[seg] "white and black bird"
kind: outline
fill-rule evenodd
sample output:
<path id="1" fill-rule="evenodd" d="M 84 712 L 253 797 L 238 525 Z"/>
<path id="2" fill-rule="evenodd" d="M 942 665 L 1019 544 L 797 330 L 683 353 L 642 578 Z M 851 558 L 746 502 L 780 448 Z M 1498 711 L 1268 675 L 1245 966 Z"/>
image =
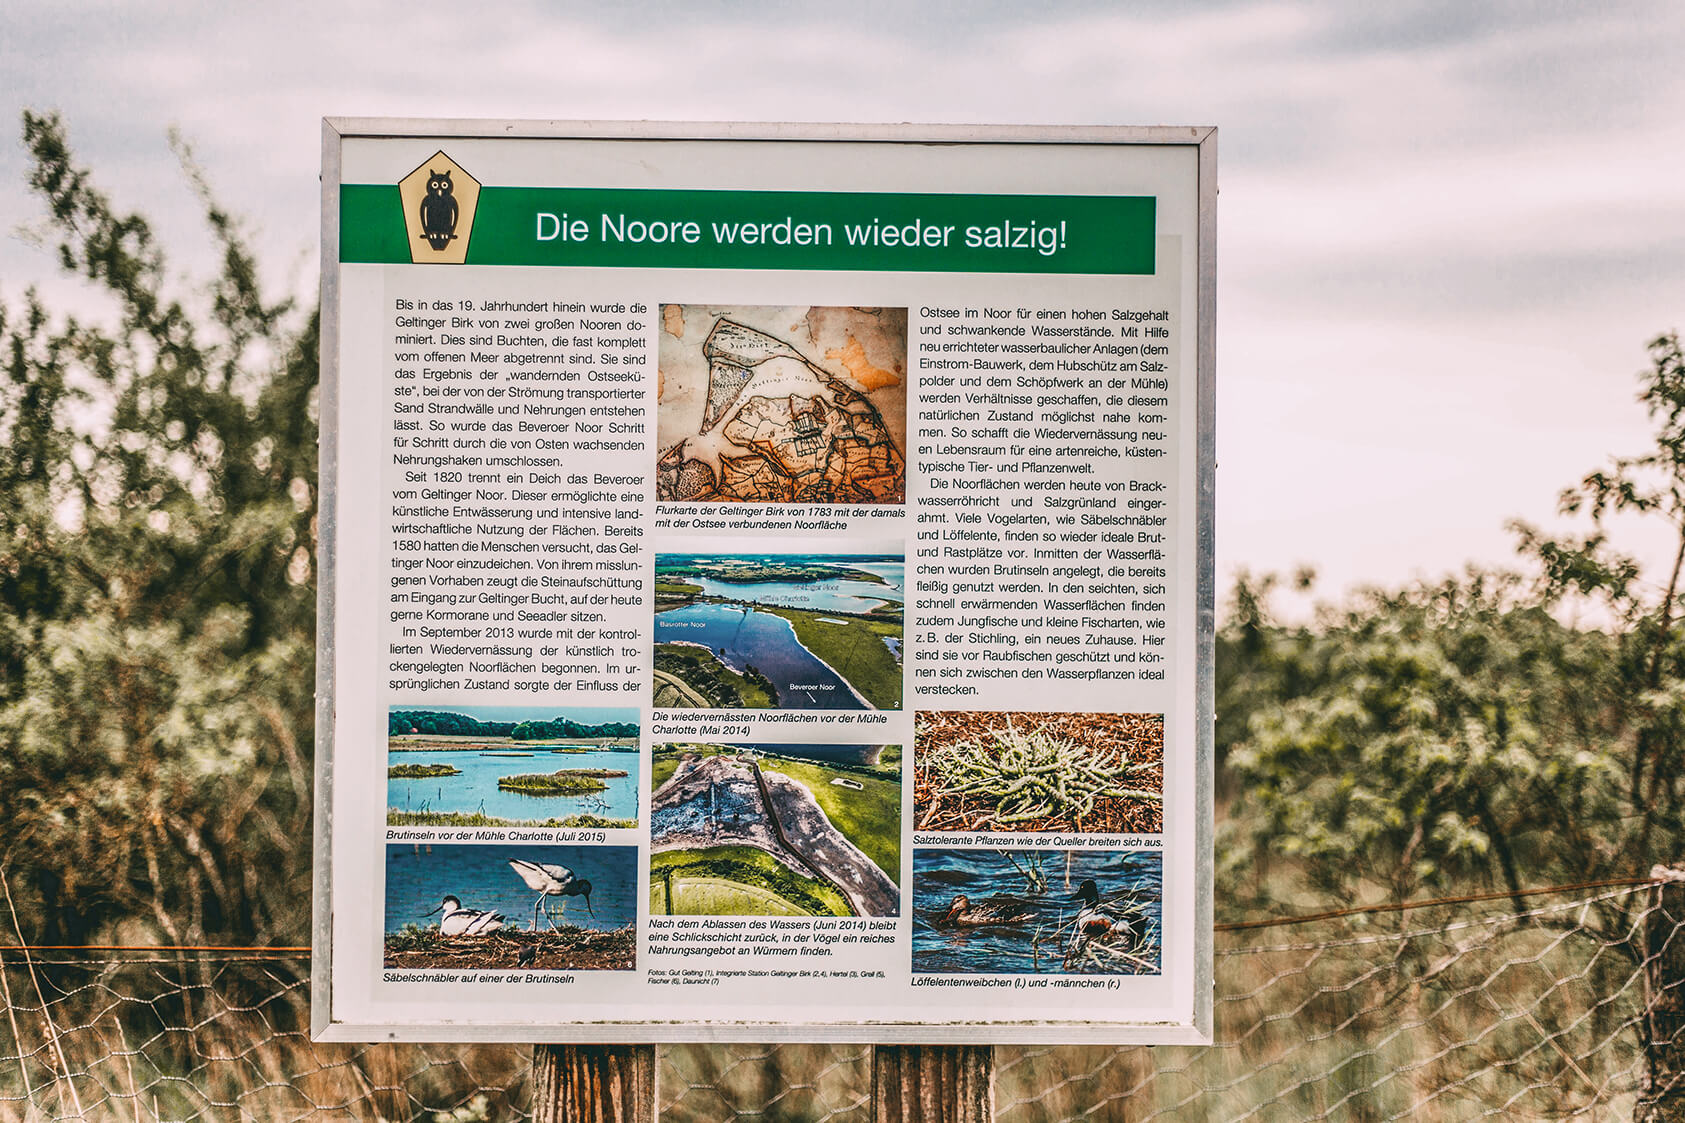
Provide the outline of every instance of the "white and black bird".
<path id="1" fill-rule="evenodd" d="M 423 915 L 428 916 L 444 911 L 440 921 L 440 933 L 445 936 L 470 935 L 480 935 L 501 929 L 506 919 L 503 915 L 492 911 L 463 908 L 460 901 L 455 895 L 448 895 L 443 898 L 441 905 Z"/>
<path id="2" fill-rule="evenodd" d="M 547 902 L 548 897 L 562 897 L 562 914 L 565 919 L 566 897 L 583 896 L 588 912 L 595 916 L 589 900 L 592 887 L 590 881 L 576 876 L 572 871 L 561 865 L 535 862 L 522 859 L 510 859 L 509 864 L 530 889 L 537 891 L 539 895 L 534 903 L 532 929 L 536 932 L 538 912 L 542 906 L 552 928 L 556 927 L 555 920 L 550 914 Z"/>
<path id="3" fill-rule="evenodd" d="M 1066 966 L 1081 956 L 1091 945 L 1125 937 L 1133 933 L 1132 927 L 1113 905 L 1102 903 L 1097 883 L 1092 879 L 1085 879 L 1071 899 L 1084 902 L 1072 923 L 1072 931 L 1065 955 Z"/>

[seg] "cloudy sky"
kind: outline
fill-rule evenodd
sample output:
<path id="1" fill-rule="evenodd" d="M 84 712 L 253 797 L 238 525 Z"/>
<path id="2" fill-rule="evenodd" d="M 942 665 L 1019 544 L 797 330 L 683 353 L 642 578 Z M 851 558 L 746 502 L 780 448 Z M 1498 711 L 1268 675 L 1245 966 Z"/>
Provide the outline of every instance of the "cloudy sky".
<path id="1" fill-rule="evenodd" d="M 120 205 L 153 214 L 184 275 L 205 265 L 205 244 L 165 133 L 179 126 L 225 204 L 244 215 L 276 286 L 313 286 L 322 115 L 1212 125 L 1219 126 L 1219 573 L 1317 565 L 1324 595 L 1360 582 L 1390 583 L 1511 555 L 1506 518 L 1551 519 L 1556 491 L 1614 452 L 1641 449 L 1646 425 L 1633 396 L 1647 340 L 1685 320 L 1685 5 L 1662 0 L 1621 3 L 1336 2 L 787 4 L 561 3 L 220 5 L 14 0 L 0 8 L 0 106 L 13 122 L 23 106 L 62 111 L 78 151 Z M 16 228 L 40 213 L 23 196 L 24 161 L 16 140 L 0 145 L 0 179 L 14 194 L 0 242 L 0 299 L 13 300 L 31 283 L 65 307 L 81 298 Z M 1660 539 L 1633 543 L 1657 557 Z"/>

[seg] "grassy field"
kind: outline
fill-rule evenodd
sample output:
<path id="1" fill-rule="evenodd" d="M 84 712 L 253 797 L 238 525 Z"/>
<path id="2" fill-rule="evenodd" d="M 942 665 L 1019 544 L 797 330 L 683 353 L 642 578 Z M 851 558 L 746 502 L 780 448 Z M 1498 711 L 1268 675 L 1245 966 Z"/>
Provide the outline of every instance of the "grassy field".
<path id="1" fill-rule="evenodd" d="M 657 747 L 652 753 L 651 778 L 651 792 L 659 790 L 676 771 L 683 755 L 680 750 L 667 750 Z"/>
<path id="2" fill-rule="evenodd" d="M 846 900 L 834 888 L 820 881 L 793 872 L 764 851 L 744 846 L 728 846 L 694 850 L 672 850 L 651 855 L 651 911 L 659 915 L 667 906 L 662 884 L 669 870 L 675 883 L 697 881 L 708 887 L 695 898 L 687 889 L 675 889 L 676 905 L 689 915 L 795 915 L 852 916 Z M 770 894 L 784 912 L 765 912 L 771 905 L 762 894 Z M 724 912 L 702 911 L 699 905 Z"/>
<path id="3" fill-rule="evenodd" d="M 622 777 L 628 774 L 623 770 L 591 769 L 564 769 L 548 774 L 522 774 L 500 777 L 497 784 L 500 789 L 524 792 L 536 795 L 572 795 L 587 794 L 607 790 L 603 777 Z"/>
<path id="4" fill-rule="evenodd" d="M 651 792 L 658 790 L 676 772 L 679 765 L 687 754 L 694 754 L 700 757 L 715 755 L 723 751 L 731 751 L 718 746 L 708 746 L 688 744 L 674 746 L 657 744 L 652 750 L 651 777 Z"/>
<path id="5" fill-rule="evenodd" d="M 776 699 L 764 686 L 733 671 L 706 649 L 684 644 L 656 644 L 655 667 L 675 676 L 722 708 L 770 708 L 776 705 Z"/>
<path id="6" fill-rule="evenodd" d="M 881 869 L 893 882 L 900 883 L 900 784 L 860 773 L 834 770 L 818 764 L 779 758 L 766 758 L 761 761 L 762 771 L 782 773 L 803 784 L 813 795 L 833 825 Z M 862 784 L 862 791 L 855 791 L 830 783 L 837 776 Z"/>
<path id="7" fill-rule="evenodd" d="M 654 587 L 657 598 L 691 597 L 702 592 L 702 587 L 678 579 L 658 578 Z"/>
<path id="8" fill-rule="evenodd" d="M 447 764 L 398 764 L 388 768 L 388 777 L 394 779 L 429 778 L 448 776 L 460 774 L 460 769 Z"/>
<path id="9" fill-rule="evenodd" d="M 723 754 L 730 754 L 740 752 L 743 746 L 686 743 L 681 745 L 655 745 L 652 751 L 651 792 L 658 790 L 674 773 L 685 756 L 692 755 L 702 758 Z"/>
<path id="10" fill-rule="evenodd" d="M 901 709 L 903 668 L 883 641 L 884 637 L 900 639 L 904 633 L 901 620 L 878 620 L 831 614 L 814 610 L 761 606 L 760 610 L 776 614 L 791 622 L 799 642 L 838 673 L 876 708 L 884 710 Z"/>

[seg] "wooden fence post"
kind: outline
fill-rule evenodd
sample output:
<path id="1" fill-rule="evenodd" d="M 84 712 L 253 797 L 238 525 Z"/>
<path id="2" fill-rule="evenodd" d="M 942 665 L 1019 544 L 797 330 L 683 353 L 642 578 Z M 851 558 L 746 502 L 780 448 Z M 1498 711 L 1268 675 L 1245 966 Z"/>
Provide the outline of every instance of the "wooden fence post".
<path id="1" fill-rule="evenodd" d="M 532 1123 L 655 1123 L 655 1047 L 651 1045 L 534 1045 Z"/>
<path id="2" fill-rule="evenodd" d="M 991 1123 L 993 1113 L 992 1046 L 878 1046 L 873 1049 L 873 1123 Z"/>
<path id="3" fill-rule="evenodd" d="M 1685 868 L 1656 866 L 1650 874 L 1658 883 L 1652 892 L 1653 908 L 1644 922 L 1643 944 L 1646 998 L 1643 1027 L 1644 1068 L 1634 1118 L 1641 1123 L 1671 1123 L 1685 1119 Z"/>

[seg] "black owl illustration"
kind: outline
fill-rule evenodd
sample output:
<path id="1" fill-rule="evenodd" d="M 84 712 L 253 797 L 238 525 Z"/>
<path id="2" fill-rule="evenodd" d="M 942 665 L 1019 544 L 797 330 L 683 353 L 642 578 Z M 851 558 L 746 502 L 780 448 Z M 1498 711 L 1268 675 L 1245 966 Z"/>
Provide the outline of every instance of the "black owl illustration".
<path id="1" fill-rule="evenodd" d="M 443 250 L 456 236 L 454 232 L 458 221 L 458 204 L 453 194 L 452 172 L 448 169 L 441 173 L 430 169 L 426 196 L 421 200 L 419 211 L 423 233 L 419 237 L 425 239 L 434 251 Z"/>

